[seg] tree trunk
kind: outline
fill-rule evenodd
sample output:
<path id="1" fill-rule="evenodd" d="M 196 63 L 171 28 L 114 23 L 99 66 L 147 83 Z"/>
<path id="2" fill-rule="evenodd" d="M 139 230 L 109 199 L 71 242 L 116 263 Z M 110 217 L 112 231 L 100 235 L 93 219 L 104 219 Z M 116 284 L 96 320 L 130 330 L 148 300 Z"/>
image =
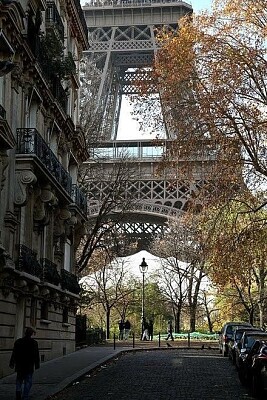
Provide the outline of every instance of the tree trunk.
<path id="1" fill-rule="evenodd" d="M 199 275 L 197 276 L 195 265 L 193 263 L 191 270 L 191 275 L 189 281 L 189 300 L 188 298 L 190 317 L 190 332 L 194 332 L 196 329 L 196 314 L 198 303 L 198 298 L 200 289 L 200 285 L 202 281 L 203 275 L 204 277 L 203 269 L 203 265 L 199 265 L 198 271 Z"/>
<path id="2" fill-rule="evenodd" d="M 190 332 L 195 332 L 196 328 L 196 307 L 193 305 L 192 304 L 190 311 Z"/>
<path id="3" fill-rule="evenodd" d="M 108 308 L 106 312 L 106 338 L 109 339 L 110 339 L 110 308 Z"/>
<path id="4" fill-rule="evenodd" d="M 181 314 L 182 308 L 180 304 L 179 306 L 174 309 L 173 308 L 174 320 L 174 330 L 176 333 L 180 333 L 181 327 Z"/>

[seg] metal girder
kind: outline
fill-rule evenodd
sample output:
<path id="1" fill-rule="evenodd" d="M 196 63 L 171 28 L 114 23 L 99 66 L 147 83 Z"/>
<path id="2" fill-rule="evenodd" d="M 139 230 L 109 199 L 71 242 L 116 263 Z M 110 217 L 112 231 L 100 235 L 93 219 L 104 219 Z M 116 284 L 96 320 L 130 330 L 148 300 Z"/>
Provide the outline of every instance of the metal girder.
<path id="1" fill-rule="evenodd" d="M 135 71 L 130 71 L 122 72 L 119 77 L 120 85 L 121 90 L 122 94 L 136 94 L 138 93 L 137 82 L 144 81 L 150 81 L 151 79 L 151 71 L 147 70 L 148 71 L 141 71 L 137 70 Z M 150 88 L 150 92 L 152 92 L 153 88 Z M 156 92 L 156 88 L 154 88 L 154 92 Z"/>
<path id="2" fill-rule="evenodd" d="M 164 26 L 172 30 L 177 28 L 179 18 L 192 12 L 192 6 L 184 1 L 142 0 L 107 0 L 93 2 L 89 5 L 83 7 L 84 15 L 87 23 L 90 48 L 84 54 L 99 71 L 101 78 L 99 87 L 97 104 L 101 105 L 103 112 L 103 126 L 100 134 L 108 140 L 117 137 L 117 132 L 121 100 L 118 98 L 123 96 L 136 93 L 133 82 L 127 81 L 129 75 L 124 73 L 129 69 L 147 67 L 151 65 L 158 46 L 156 36 L 156 28 Z M 118 70 L 119 72 L 119 85 L 118 82 Z M 143 79 L 147 77 L 145 73 Z"/>

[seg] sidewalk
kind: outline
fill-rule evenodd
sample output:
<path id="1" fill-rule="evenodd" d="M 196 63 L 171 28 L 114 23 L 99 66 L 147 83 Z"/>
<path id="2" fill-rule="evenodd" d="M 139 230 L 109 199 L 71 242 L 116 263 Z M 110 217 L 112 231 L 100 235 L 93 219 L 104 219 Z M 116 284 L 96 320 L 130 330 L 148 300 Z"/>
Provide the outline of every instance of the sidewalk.
<path id="1" fill-rule="evenodd" d="M 34 372 L 33 381 L 33 385 L 31 391 L 31 397 L 35 400 L 44 400 L 48 397 L 60 391 L 74 381 L 91 370 L 113 358 L 124 350 L 129 350 L 129 347 L 118 347 L 114 350 L 112 346 L 100 346 L 98 347 L 88 347 L 76 351 L 63 357 L 58 358 L 41 364 L 40 369 Z M 15 399 L 15 383 L 16 373 L 0 379 L 0 400 L 11 400 Z"/>

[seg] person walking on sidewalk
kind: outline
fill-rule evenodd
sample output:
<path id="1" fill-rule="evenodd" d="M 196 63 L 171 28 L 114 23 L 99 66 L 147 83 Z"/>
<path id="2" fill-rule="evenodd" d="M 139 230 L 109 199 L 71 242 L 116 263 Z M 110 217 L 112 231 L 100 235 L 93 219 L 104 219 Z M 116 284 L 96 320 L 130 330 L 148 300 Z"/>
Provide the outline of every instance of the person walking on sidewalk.
<path id="1" fill-rule="evenodd" d="M 171 320 L 168 321 L 168 326 L 167 331 L 168 335 L 167 335 L 166 339 L 167 341 L 170 337 L 172 341 L 174 340 L 173 335 L 173 328 Z"/>
<path id="2" fill-rule="evenodd" d="M 143 331 L 141 340 L 143 341 L 147 341 L 149 340 L 148 325 L 148 321 L 147 323 L 145 316 L 143 319 Z"/>
<path id="3" fill-rule="evenodd" d="M 125 335 L 124 339 L 127 340 L 129 339 L 129 335 L 131 327 L 131 324 L 129 320 L 127 319 L 125 322 L 124 327 L 125 331 Z"/>
<path id="4" fill-rule="evenodd" d="M 124 331 L 125 325 L 123 320 L 121 319 L 119 322 L 119 340 L 123 340 L 124 336 Z"/>
<path id="5" fill-rule="evenodd" d="M 148 325 L 148 332 L 149 340 L 151 340 L 152 342 L 153 338 L 153 323 L 152 319 L 150 319 Z"/>
<path id="6" fill-rule="evenodd" d="M 15 341 L 9 365 L 12 369 L 14 366 L 17 373 L 16 382 L 16 400 L 29 400 L 29 394 L 32 384 L 32 379 L 34 368 L 37 369 L 40 367 L 40 359 L 38 345 L 37 341 L 32 338 L 33 334 L 35 334 L 35 329 L 28 327 L 25 331 L 25 336 Z M 22 387 L 24 383 L 23 394 L 22 398 Z"/>

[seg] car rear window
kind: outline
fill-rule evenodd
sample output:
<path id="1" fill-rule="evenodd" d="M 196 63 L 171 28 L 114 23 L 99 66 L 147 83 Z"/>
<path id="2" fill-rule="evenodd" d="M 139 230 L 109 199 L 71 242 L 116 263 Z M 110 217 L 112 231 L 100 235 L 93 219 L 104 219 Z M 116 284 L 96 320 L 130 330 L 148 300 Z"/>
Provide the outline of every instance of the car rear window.
<path id="1" fill-rule="evenodd" d="M 248 336 L 245 341 L 245 346 L 249 348 L 251 348 L 257 339 L 258 340 L 265 340 L 267 339 L 267 335 L 258 335 L 256 336 Z"/>
<path id="2" fill-rule="evenodd" d="M 228 325 L 226 329 L 226 333 L 229 334 L 233 334 L 235 330 L 243 326 L 237 325 Z"/>

